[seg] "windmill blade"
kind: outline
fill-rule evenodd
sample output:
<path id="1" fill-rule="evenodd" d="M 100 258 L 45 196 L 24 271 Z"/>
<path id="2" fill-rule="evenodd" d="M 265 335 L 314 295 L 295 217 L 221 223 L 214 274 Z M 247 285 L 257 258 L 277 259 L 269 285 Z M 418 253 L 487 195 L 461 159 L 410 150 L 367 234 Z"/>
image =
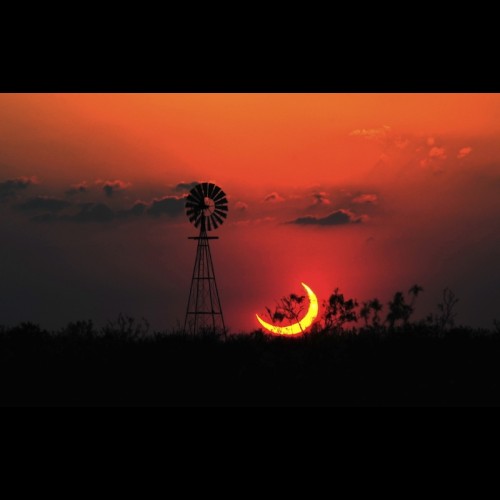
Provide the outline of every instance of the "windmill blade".
<path id="1" fill-rule="evenodd" d="M 200 211 L 200 210 L 193 208 L 191 208 L 186 211 L 186 214 L 189 218 L 192 215 L 197 215 Z"/>
<path id="2" fill-rule="evenodd" d="M 220 187 L 219 187 L 214 184 L 212 184 L 213 187 L 211 191 L 209 196 L 212 200 L 217 196 L 220 191 L 222 191 Z"/>
<path id="3" fill-rule="evenodd" d="M 225 195 L 224 191 L 220 190 L 220 192 L 216 195 L 215 195 L 213 199 L 215 203 L 216 202 L 221 199 L 224 198 L 225 198 L 226 194 Z"/>
<path id="4" fill-rule="evenodd" d="M 218 225 L 222 225 L 224 221 L 223 220 L 223 219 L 218 216 L 220 215 L 218 215 L 214 212 L 212 215 L 212 217 L 220 224 Z"/>
<path id="5" fill-rule="evenodd" d="M 209 185 L 208 193 L 208 197 L 212 199 L 213 199 L 214 193 L 218 192 L 217 189 L 221 190 L 215 184 L 211 183 Z"/>
<path id="6" fill-rule="evenodd" d="M 228 203 L 228 201 L 225 197 L 215 202 L 215 205 L 218 206 L 223 205 L 227 205 Z"/>
<path id="7" fill-rule="evenodd" d="M 194 188 L 198 194 L 200 201 L 203 202 L 205 197 L 203 192 L 203 188 L 202 188 L 201 184 L 199 184 Z"/>
<path id="8" fill-rule="evenodd" d="M 202 204 L 198 203 L 187 202 L 185 206 L 186 206 L 187 210 L 188 209 L 200 210 L 201 209 L 201 205 Z"/>
<path id="9" fill-rule="evenodd" d="M 186 212 L 202 212 L 202 208 L 200 206 L 197 206 L 193 207 L 186 207 Z"/>
<path id="10" fill-rule="evenodd" d="M 216 228 L 217 230 L 218 226 L 215 214 L 212 214 L 210 217 L 213 225 L 215 230 Z"/>
<path id="11" fill-rule="evenodd" d="M 192 190 L 186 199 L 187 201 L 188 202 L 195 203 L 199 204 L 201 200 L 198 195 L 198 193 L 194 193 Z"/>
<path id="12" fill-rule="evenodd" d="M 199 185 L 195 185 L 190 191 L 188 196 L 190 195 L 198 199 L 200 198 L 200 195 L 198 189 L 197 189 Z"/>
<path id="13" fill-rule="evenodd" d="M 216 214 L 224 218 L 227 218 L 227 213 L 225 212 L 216 210 L 214 213 L 218 213 Z"/>
<path id="14" fill-rule="evenodd" d="M 220 187 L 213 183 L 209 182 L 202 182 L 193 187 L 185 199 L 185 208 L 186 214 L 190 222 L 197 228 L 201 227 L 201 231 L 213 231 L 222 225 L 227 217 L 229 211 L 227 198 L 225 193 Z"/>

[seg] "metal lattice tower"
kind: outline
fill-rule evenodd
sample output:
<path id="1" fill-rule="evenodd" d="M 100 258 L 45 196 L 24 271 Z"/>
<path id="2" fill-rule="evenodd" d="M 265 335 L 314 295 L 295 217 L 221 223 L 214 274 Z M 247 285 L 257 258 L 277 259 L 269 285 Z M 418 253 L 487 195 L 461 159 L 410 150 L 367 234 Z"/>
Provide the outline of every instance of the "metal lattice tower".
<path id="1" fill-rule="evenodd" d="M 196 228 L 200 228 L 199 236 L 188 238 L 198 241 L 196 256 L 185 319 L 184 331 L 191 334 L 223 332 L 224 336 L 226 331 L 209 243 L 210 240 L 218 239 L 218 237 L 208 236 L 207 232 L 217 229 L 227 217 L 228 209 L 228 202 L 224 191 L 213 183 L 200 183 L 189 192 L 186 203 L 186 212 L 189 219 Z"/>

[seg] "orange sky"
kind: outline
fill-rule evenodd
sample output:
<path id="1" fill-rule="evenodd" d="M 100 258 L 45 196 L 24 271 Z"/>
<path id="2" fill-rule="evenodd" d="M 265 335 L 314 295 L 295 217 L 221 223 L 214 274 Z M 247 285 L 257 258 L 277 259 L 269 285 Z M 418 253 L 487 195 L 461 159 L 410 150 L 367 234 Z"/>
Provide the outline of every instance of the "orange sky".
<path id="1" fill-rule="evenodd" d="M 500 273 L 497 261 L 500 187 L 500 94 L 147 94 L 0 94 L 0 198 L 2 183 L 24 176 L 39 180 L 0 202 L 0 227 L 9 234 L 9 250 L 5 249 L 3 274 L 15 281 L 14 268 L 30 269 L 27 290 L 14 283 L 14 294 L 3 292 L 0 309 L 11 321 L 22 320 L 21 313 L 57 324 L 57 301 L 66 296 L 62 319 L 76 319 L 92 314 L 102 319 L 128 307 L 131 313 L 149 315 L 158 326 L 174 324 L 182 315 L 195 250 L 186 238 L 193 231 L 182 215 L 129 220 L 115 216 L 141 201 L 151 207 L 154 200 L 182 195 L 173 188 L 182 181 L 214 180 L 230 194 L 230 217 L 213 249 L 224 308 L 232 328 L 253 328 L 254 314 L 283 294 L 300 291 L 300 281 L 306 281 L 324 300 L 337 285 L 362 301 L 377 295 L 384 299 L 397 289 L 405 289 L 418 280 L 428 292 L 422 299 L 422 315 L 434 306 L 443 287 L 453 285 L 462 301 L 463 321 L 488 325 L 498 309 L 500 296 L 494 284 Z M 56 218 L 75 215 L 82 202 L 105 205 L 113 214 L 108 221 L 74 224 Z M 31 219 L 48 214 L 15 207 L 39 195 L 66 202 L 67 208 L 49 210 L 50 222 L 36 223 Z M 320 220 L 342 210 L 354 222 L 336 225 L 288 223 L 308 216 Z M 71 186 L 85 181 L 89 192 L 72 196 L 65 193 Z M 105 181 L 121 181 L 114 195 L 107 197 L 102 191 Z M 26 248 L 28 240 L 44 256 L 35 264 Z M 54 271 L 54 254 L 64 263 L 60 271 Z M 45 282 L 50 281 L 52 292 L 42 299 Z M 96 298 L 88 276 L 95 278 Z M 68 289 L 76 290 L 74 300 L 68 298 Z M 125 293 L 127 286 L 138 288 Z"/>
<path id="2" fill-rule="evenodd" d="M 357 129 L 372 129 L 387 125 L 400 134 L 484 137 L 500 133 L 498 95 L 422 94 L 371 95 L 357 94 L 66 94 L 19 95 L 5 94 L 0 96 L 2 115 L 0 119 L 1 160 L 7 164 L 40 170 L 45 175 L 70 177 L 75 170 L 98 176 L 104 171 L 113 176 L 126 176 L 133 181 L 158 180 L 170 181 L 181 167 L 192 176 L 220 175 L 237 182 L 262 176 L 269 182 L 300 184 L 309 178 L 302 169 L 308 169 L 312 182 L 322 182 L 361 174 L 374 164 L 377 152 L 375 146 L 354 144 L 350 132 Z"/>

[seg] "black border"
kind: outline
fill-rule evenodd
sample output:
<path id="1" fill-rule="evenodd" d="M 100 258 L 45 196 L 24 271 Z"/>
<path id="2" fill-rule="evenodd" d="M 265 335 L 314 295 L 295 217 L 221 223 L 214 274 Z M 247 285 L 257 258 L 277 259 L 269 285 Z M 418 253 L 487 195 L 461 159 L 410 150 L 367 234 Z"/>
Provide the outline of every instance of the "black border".
<path id="1" fill-rule="evenodd" d="M 479 61 L 460 62 L 453 59 L 444 64 L 442 59 L 430 58 L 419 61 L 409 58 L 404 64 L 393 57 L 363 55 L 346 53 L 343 57 L 320 57 L 294 58 L 287 54 L 280 56 L 255 57 L 251 60 L 237 58 L 213 59 L 208 56 L 186 57 L 180 56 L 163 59 L 152 57 L 132 61 L 123 56 L 80 58 L 48 59 L 34 56 L 20 60 L 14 57 L 3 59 L 0 92 L 229 92 L 410 92 L 500 92 L 500 80 L 495 74 L 494 67 Z"/>

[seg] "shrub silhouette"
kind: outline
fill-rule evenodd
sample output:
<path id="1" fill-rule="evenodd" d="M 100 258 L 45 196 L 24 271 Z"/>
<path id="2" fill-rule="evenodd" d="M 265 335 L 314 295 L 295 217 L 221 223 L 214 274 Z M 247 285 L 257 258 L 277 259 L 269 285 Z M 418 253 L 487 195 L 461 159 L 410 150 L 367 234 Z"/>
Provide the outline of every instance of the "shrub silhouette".
<path id="1" fill-rule="evenodd" d="M 346 299 L 337 287 L 327 302 L 324 302 L 325 311 L 323 316 L 324 322 L 324 328 L 329 331 L 341 332 L 345 324 L 357 322 L 358 318 L 358 313 L 355 311 L 359 304 L 355 299 Z"/>
<path id="2" fill-rule="evenodd" d="M 494 331 L 495 333 L 500 335 L 500 321 L 495 319 L 494 321 L 493 319 Z"/>
<path id="3" fill-rule="evenodd" d="M 438 304 L 438 307 L 440 314 L 438 318 L 438 323 L 441 329 L 453 328 L 454 324 L 456 315 L 455 308 L 458 302 L 458 300 L 453 292 L 448 288 L 443 289 L 442 302 Z"/>
<path id="4" fill-rule="evenodd" d="M 272 323 L 278 322 L 281 323 L 286 319 L 287 321 L 300 324 L 300 317 L 304 309 L 305 295 L 299 296 L 293 293 L 278 300 L 273 312 L 268 306 L 266 309 L 267 314 Z"/>
<path id="5" fill-rule="evenodd" d="M 410 303 L 408 304 L 402 292 L 396 292 L 392 301 L 388 303 L 389 308 L 389 312 L 386 319 L 391 329 L 394 329 L 395 324 L 400 321 L 407 326 L 415 309 L 415 303 L 418 296 L 424 289 L 419 285 L 415 284 L 408 291 L 412 298 Z"/>
<path id="6" fill-rule="evenodd" d="M 380 327 L 380 318 L 379 313 L 382 311 L 383 307 L 380 301 L 377 298 L 370 300 L 369 305 L 370 309 L 373 311 L 372 322 L 372 326 L 376 328 Z"/>
<path id="7" fill-rule="evenodd" d="M 117 337 L 123 340 L 134 340 L 142 338 L 146 336 L 150 329 L 149 323 L 144 317 L 138 322 L 133 318 L 120 313 L 118 317 L 115 321 L 108 321 L 106 325 L 102 330 L 102 334 L 104 337 L 113 338 Z M 84 328 L 90 325 L 78 325 Z"/>
<path id="8" fill-rule="evenodd" d="M 381 322 L 382 304 L 377 298 L 359 304 L 355 298 L 346 298 L 337 288 L 325 304 L 321 321 L 316 322 L 310 334 L 289 338 L 271 336 L 258 329 L 248 334 L 234 334 L 227 337 L 184 334 L 181 328 L 169 332 L 151 331 L 147 322 L 122 315 L 98 329 L 91 321 L 77 321 L 57 331 L 48 331 L 33 323 L 23 323 L 15 327 L 0 326 L 0 405 L 202 405 L 403 405 L 500 405 L 500 322 L 495 320 L 491 331 L 453 326 L 458 298 L 447 288 L 432 322 L 412 322 L 412 315 L 421 287 L 411 287 L 407 297 L 398 291 L 389 303 L 387 313 L 390 320 Z M 293 322 L 302 314 L 306 299 L 292 294 L 268 313 L 278 320 L 274 313 L 288 314 Z M 355 325 L 361 317 L 362 327 Z"/>
<path id="9" fill-rule="evenodd" d="M 414 303 L 419 294 L 424 290 L 420 285 L 416 284 L 409 289 L 409 292 L 412 296 L 412 305 L 414 305 Z"/>
<path id="10" fill-rule="evenodd" d="M 396 323 L 401 320 L 405 326 L 407 324 L 413 311 L 411 305 L 407 304 L 405 300 L 403 292 L 396 292 L 393 299 L 389 304 L 389 312 L 387 316 L 386 320 L 389 324 L 390 328 L 393 329 Z"/>
<path id="11" fill-rule="evenodd" d="M 379 328 L 380 324 L 380 318 L 379 314 L 382 310 L 383 306 L 379 300 L 376 298 L 365 303 L 364 301 L 359 313 L 360 318 L 363 318 L 365 322 L 365 328 L 369 327 L 369 321 L 371 318 L 371 327 L 375 329 Z"/>
<path id="12" fill-rule="evenodd" d="M 363 304 L 360 310 L 359 315 L 365 322 L 365 326 L 367 327 L 368 326 L 368 322 L 371 312 L 370 302 L 363 302 Z"/>

